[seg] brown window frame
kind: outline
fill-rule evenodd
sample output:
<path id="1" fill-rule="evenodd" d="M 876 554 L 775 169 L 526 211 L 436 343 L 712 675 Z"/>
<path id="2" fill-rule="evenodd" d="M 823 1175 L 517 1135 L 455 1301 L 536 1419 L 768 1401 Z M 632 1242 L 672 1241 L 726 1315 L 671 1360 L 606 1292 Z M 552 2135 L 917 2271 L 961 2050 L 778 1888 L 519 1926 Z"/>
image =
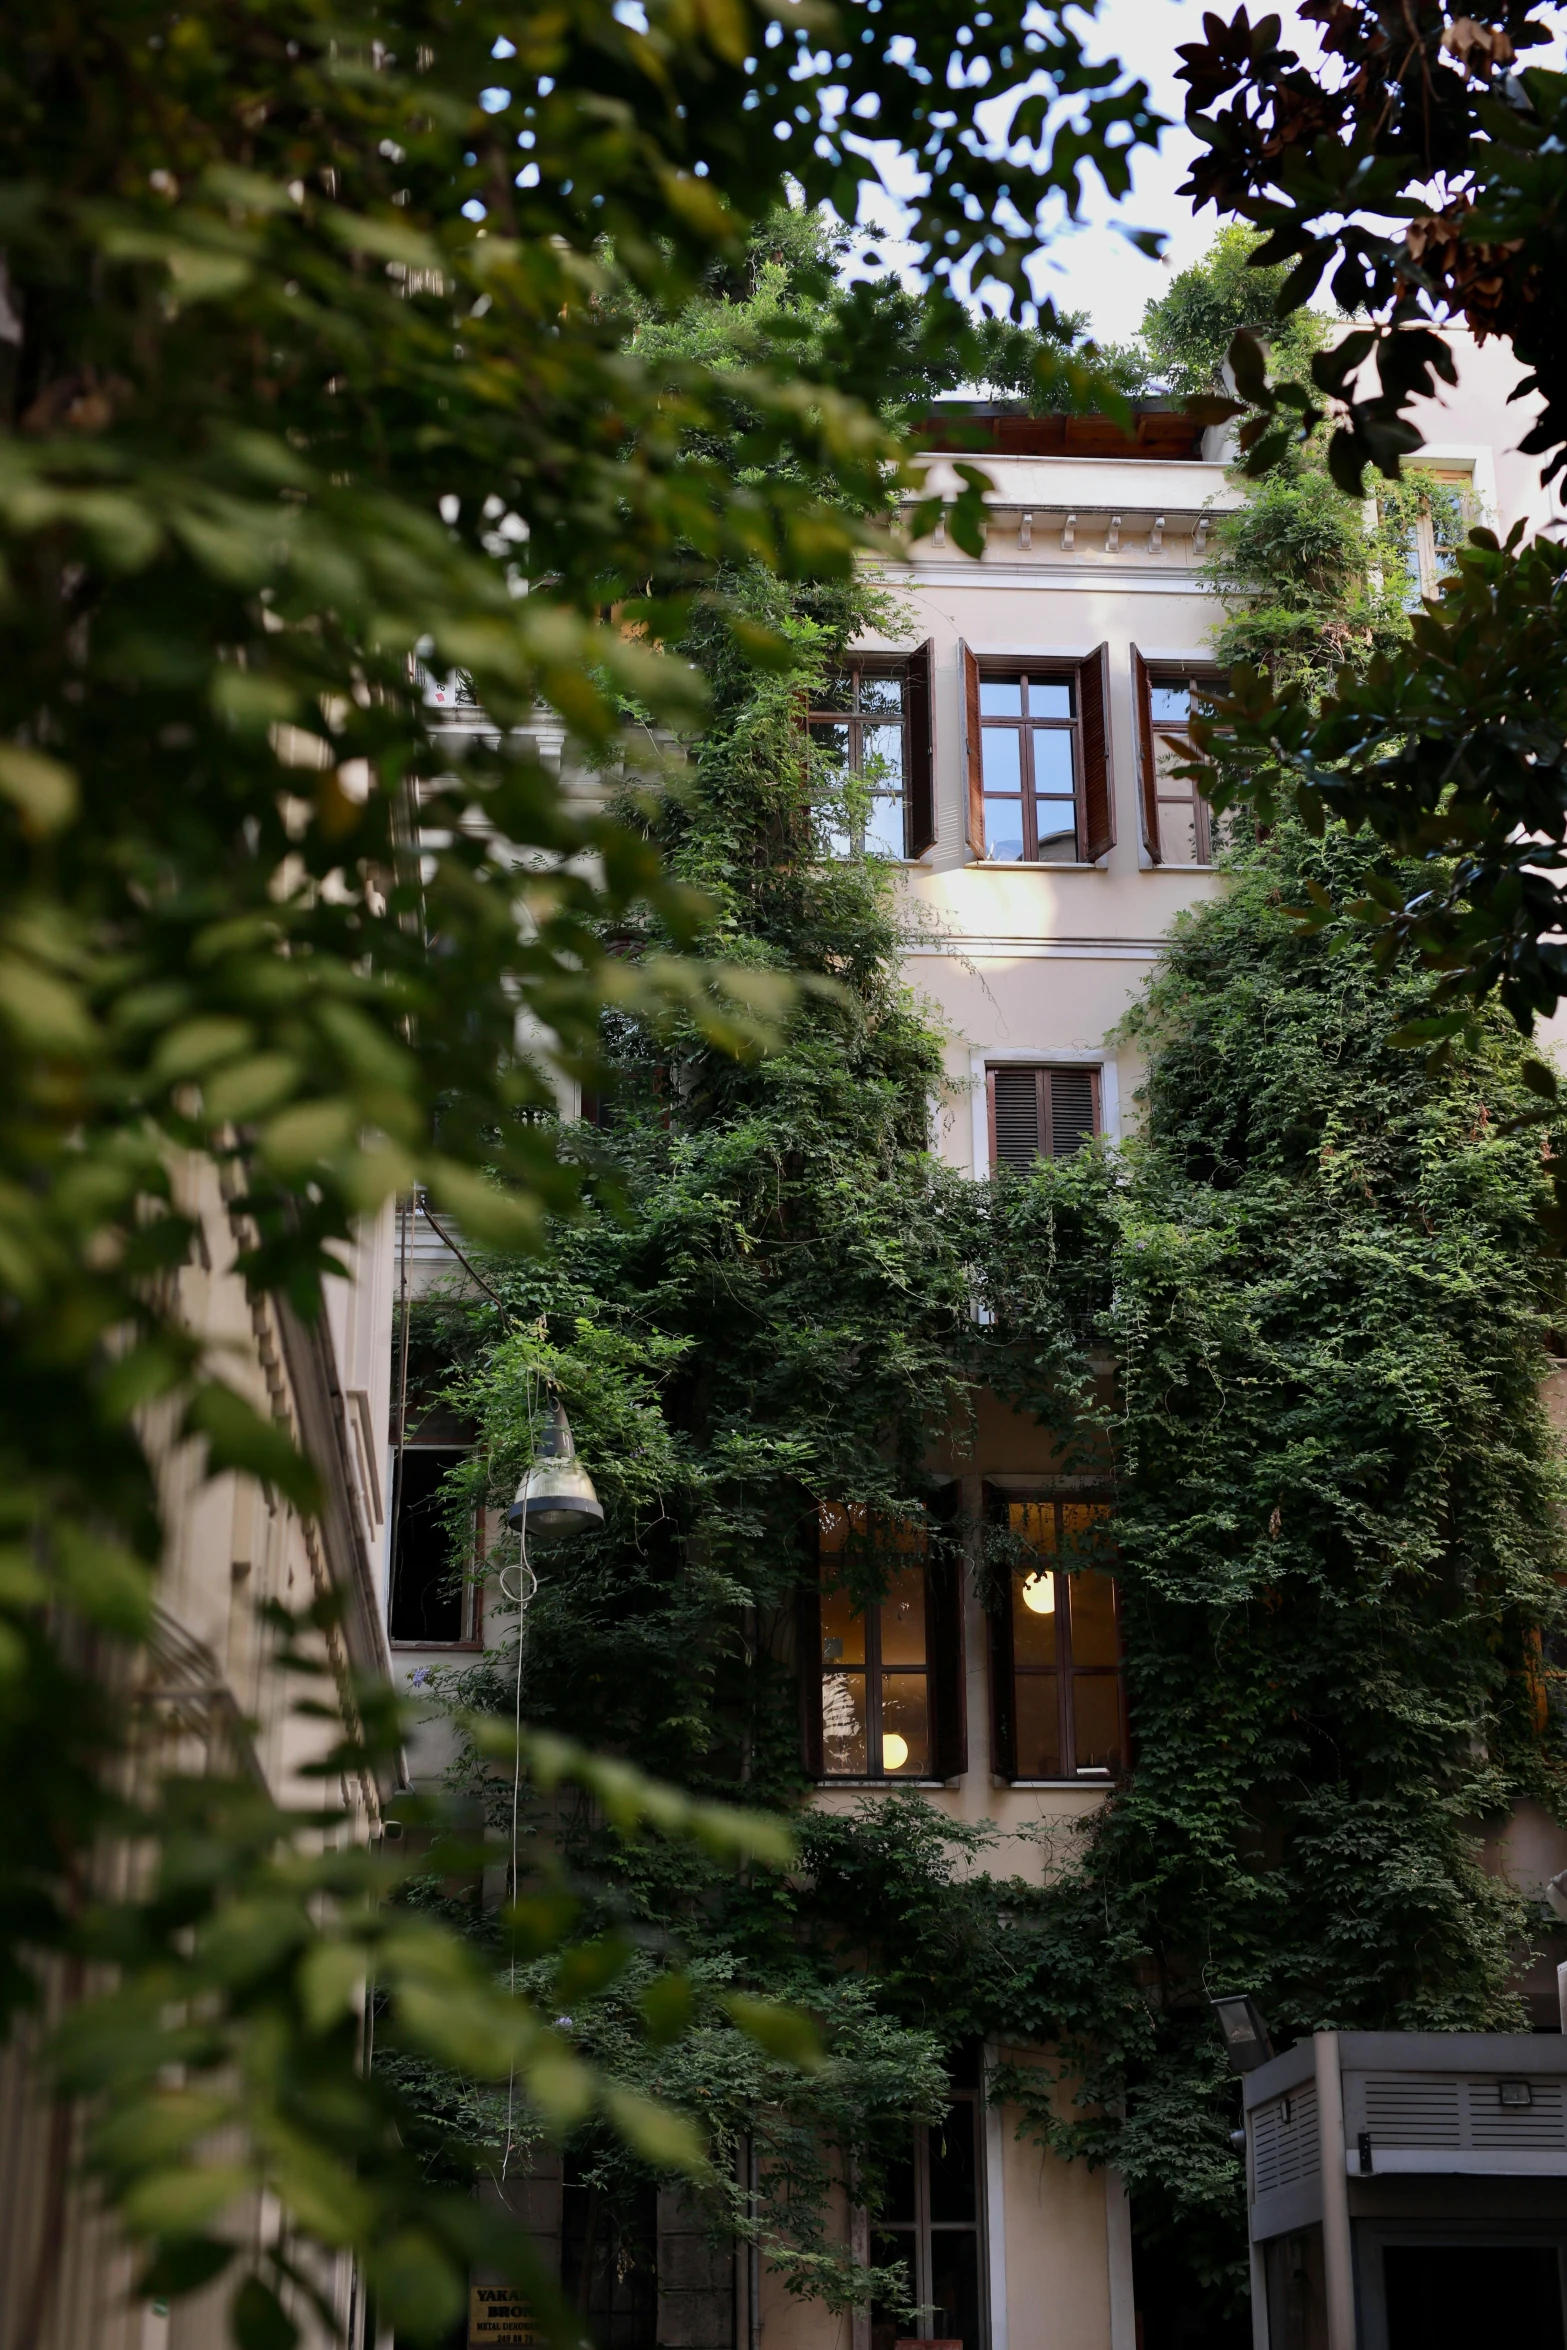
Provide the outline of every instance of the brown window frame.
<path id="1" fill-rule="evenodd" d="M 1004 1588 L 993 1589 L 989 1607 L 993 1756 L 997 1776 L 1013 1784 L 1110 1786 L 1129 1769 L 1131 1752 L 1119 1583 L 1110 1576 L 1118 1662 L 1112 1667 L 1075 1665 L 1072 1654 L 1073 1587 L 1079 1576 L 1102 1572 L 1090 1564 L 1075 1568 L 1057 1564 L 1046 1569 L 1065 1583 L 1066 1608 L 1058 1614 L 1058 1659 L 1053 1666 L 1018 1665 L 1015 1655 L 1013 1605 L 1014 1569 L 1008 1568 Z M 1060 1777 L 1040 1778 L 1019 1768 L 1017 1739 L 1018 1679 L 1053 1679 L 1057 1686 Z M 1076 1691 L 1079 1680 L 1114 1680 L 1117 1698 L 1119 1769 L 1076 1762 Z M 1001 1491 L 986 1487 L 987 1516 L 1001 1520 L 1012 1503 L 1055 1509 L 1056 1551 L 1037 1555 L 1061 1561 L 1068 1556 L 1061 1514 L 1065 1508 L 1085 1505 L 1108 1513 L 1110 1505 L 1105 1494 Z"/>
<path id="2" fill-rule="evenodd" d="M 475 1448 L 470 1442 L 408 1442 L 396 1447 L 393 1462 L 390 1548 L 391 1553 L 386 1602 L 387 1639 L 390 1650 L 480 1651 L 484 1644 L 483 1619 L 483 1579 L 464 1568 L 458 1595 L 458 1619 L 461 1630 L 455 1639 L 416 1635 L 394 1630 L 408 1598 L 404 1585 L 408 1546 L 404 1538 L 411 1510 L 432 1508 L 447 1470 L 472 1454 Z M 446 1462 L 430 1495 L 410 1505 L 407 1494 L 409 1462 L 435 1456 Z M 482 1505 L 475 1507 L 473 1521 L 476 1537 L 481 1531 Z"/>
<path id="3" fill-rule="evenodd" d="M 1192 807 L 1194 842 L 1200 853 L 1190 863 L 1194 869 L 1211 867 L 1214 861 L 1212 831 L 1214 812 L 1201 794 L 1193 790 L 1181 794 L 1161 789 L 1156 750 L 1160 739 L 1186 738 L 1186 728 L 1156 724 L 1152 712 L 1152 692 L 1155 686 L 1179 682 L 1190 687 L 1221 685 L 1224 674 L 1210 664 L 1146 658 L 1134 644 L 1132 651 L 1134 703 L 1144 844 L 1152 866 L 1170 863 L 1178 869 L 1187 869 L 1188 860 L 1165 860 L 1160 834 L 1159 811 L 1161 805 Z"/>
<path id="4" fill-rule="evenodd" d="M 938 2124 L 911 2123 L 909 2161 L 914 2213 L 906 2219 L 869 2214 L 873 2265 L 880 2266 L 902 2257 L 906 2264 L 912 2299 L 922 2312 L 911 2328 L 906 2321 L 892 2321 L 873 2308 L 869 2330 L 871 2350 L 894 2350 L 897 2341 L 963 2340 L 951 2332 L 955 2311 L 936 2300 L 937 2238 L 963 2238 L 974 2245 L 976 2350 L 990 2337 L 987 2269 L 985 2105 L 980 2086 L 954 2080 L 948 2088 L 946 2113 Z M 974 2215 L 972 2219 L 935 2218 L 932 2188 L 932 2139 L 944 2137 L 952 2115 L 961 2109 L 972 2132 Z"/>
<path id="5" fill-rule="evenodd" d="M 946 1784 L 967 1769 L 966 1674 L 964 1655 L 961 1563 L 950 1542 L 932 1541 L 923 1528 L 923 1548 L 907 1552 L 924 1570 L 924 1665 L 884 1667 L 881 1657 L 881 1602 L 862 1609 L 866 1628 L 864 1664 L 848 1666 L 824 1659 L 822 1609 L 828 1558 L 820 1540 L 824 1512 L 843 1505 L 824 1503 L 813 1516 L 811 1528 L 812 1566 L 800 1589 L 796 1634 L 799 1663 L 804 1767 L 812 1779 L 827 1785 Z M 886 1770 L 883 1760 L 882 1673 L 924 1679 L 928 1739 L 927 1768 L 921 1771 Z M 824 1755 L 824 1688 L 830 1670 L 865 1676 L 866 1770 L 830 1773 Z M 939 1518 L 943 1507 L 938 1499 L 933 1513 Z"/>
<path id="6" fill-rule="evenodd" d="M 989 863 L 985 826 L 984 741 L 985 732 L 1015 729 L 1019 734 L 1020 816 L 1024 855 L 1006 862 L 1056 870 L 1100 864 L 1115 844 L 1114 795 L 1109 718 L 1109 650 L 1104 644 L 1084 658 L 1056 655 L 982 655 L 959 643 L 967 796 L 967 843 L 971 860 Z M 1033 732 L 1035 725 L 1071 732 L 1075 851 L 1071 859 L 1041 858 L 1038 853 L 1037 793 L 1033 775 Z M 1074 706 L 1071 717 L 1028 717 L 1026 682 L 1049 683 L 1071 682 Z M 981 707 L 981 685 L 987 680 L 1025 681 L 1024 710 L 1017 718 L 985 715 Z"/>
<path id="7" fill-rule="evenodd" d="M 1054 1082 L 1058 1076 L 1090 1080 L 1092 1123 L 1090 1140 L 1099 1138 L 1103 1132 L 1101 1067 L 1095 1064 L 1041 1062 L 1003 1062 L 986 1066 L 986 1083 L 989 1161 L 992 1174 L 999 1172 L 1003 1162 L 998 1154 L 996 1080 L 1003 1076 L 1032 1075 L 1036 1083 L 1037 1131 L 1054 1139 Z M 1053 1148 L 1037 1151 L 1036 1158 L 1063 1158 L 1075 1155 L 1075 1150 L 1057 1153 Z"/>
<path id="8" fill-rule="evenodd" d="M 863 677 L 897 677 L 903 684 L 902 713 L 897 722 L 902 733 L 902 788 L 899 797 L 902 815 L 904 861 L 918 860 L 934 843 L 934 755 L 932 669 L 933 647 L 929 640 L 908 654 L 850 653 L 836 665 L 835 675 L 854 679 L 853 706 L 844 712 L 806 705 L 801 717 L 808 734 L 829 725 L 845 725 L 849 731 L 850 773 L 862 773 L 864 725 L 893 723 L 888 713 L 859 711 L 859 680 Z M 862 845 L 849 854 L 864 854 Z"/>

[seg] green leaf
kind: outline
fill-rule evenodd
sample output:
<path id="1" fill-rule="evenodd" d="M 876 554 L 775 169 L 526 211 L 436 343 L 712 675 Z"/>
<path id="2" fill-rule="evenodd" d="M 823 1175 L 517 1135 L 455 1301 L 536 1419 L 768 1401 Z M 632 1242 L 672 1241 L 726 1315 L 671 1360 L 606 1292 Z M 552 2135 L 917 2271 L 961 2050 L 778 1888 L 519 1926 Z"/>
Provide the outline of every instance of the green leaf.
<path id="1" fill-rule="evenodd" d="M 825 2060 L 817 2029 L 809 2017 L 797 2009 L 737 1992 L 725 1995 L 723 2004 L 738 2028 L 770 2054 L 807 2072 L 819 2072 Z"/>
<path id="2" fill-rule="evenodd" d="M 679 2170 L 697 2176 L 707 2169 L 707 2145 L 701 2132 L 690 2118 L 650 2099 L 615 2085 L 606 2088 L 603 2104 L 609 2121 L 635 2154 L 656 2168 Z"/>
<path id="3" fill-rule="evenodd" d="M 79 804 L 79 786 L 75 773 L 59 761 L 13 743 L 0 743 L 0 797 L 7 799 L 20 811 L 25 831 L 40 839 L 61 829 L 75 817 Z"/>
<path id="4" fill-rule="evenodd" d="M 253 2185 L 249 2173 L 237 2164 L 159 2169 L 133 2182 L 120 2201 L 121 2217 L 134 2233 L 145 2235 L 191 2235 L 232 2207 Z"/>
<path id="5" fill-rule="evenodd" d="M 280 1424 L 262 1417 L 247 1401 L 226 1385 L 215 1381 L 204 1383 L 192 1398 L 184 1418 L 183 1433 L 206 1437 L 208 1475 L 235 1468 L 277 1487 L 302 1513 L 313 1514 L 320 1507 L 320 1479 L 315 1467 L 297 1450 Z"/>
<path id="6" fill-rule="evenodd" d="M 678 2040 L 689 2028 L 693 2011 L 693 2002 L 689 1978 L 683 1974 L 668 1972 L 659 1975 L 643 1989 L 638 2002 L 648 2038 L 654 2046 L 663 2046 Z"/>
<path id="7" fill-rule="evenodd" d="M 301 2002 L 311 2029 L 319 2033 L 330 2029 L 345 2015 L 355 2012 L 363 1996 L 366 1979 L 366 1954 L 357 1946 L 350 1943 L 323 1940 L 312 1945 L 299 1962 L 298 1977 Z"/>
<path id="8" fill-rule="evenodd" d="M 270 2287 L 254 2273 L 242 2281 L 231 2305 L 230 2324 L 237 2350 L 294 2350 L 301 2333 Z"/>
<path id="9" fill-rule="evenodd" d="M 65 1520 L 55 1526 L 54 1545 L 61 1587 L 73 1607 L 89 1622 L 129 1639 L 142 1638 L 150 1626 L 155 1580 L 147 1564 L 124 1547 Z"/>

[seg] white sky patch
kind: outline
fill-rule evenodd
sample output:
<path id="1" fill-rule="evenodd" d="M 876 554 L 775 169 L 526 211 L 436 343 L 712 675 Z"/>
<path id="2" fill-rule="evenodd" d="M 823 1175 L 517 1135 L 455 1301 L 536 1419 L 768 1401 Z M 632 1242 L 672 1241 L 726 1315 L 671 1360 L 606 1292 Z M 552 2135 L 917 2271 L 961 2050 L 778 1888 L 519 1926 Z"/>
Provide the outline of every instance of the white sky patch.
<path id="1" fill-rule="evenodd" d="M 1124 342 L 1137 332 L 1146 303 L 1164 292 L 1175 274 L 1202 257 L 1221 223 L 1211 205 L 1194 217 L 1189 201 L 1175 193 L 1188 176 L 1196 146 L 1183 122 L 1186 85 L 1177 81 L 1179 44 L 1200 39 L 1206 5 L 1227 19 L 1234 14 L 1232 0 L 1103 0 L 1090 22 L 1089 45 L 1092 57 L 1119 57 L 1130 73 L 1147 82 L 1153 107 L 1170 121 L 1157 151 L 1139 149 L 1132 162 L 1132 192 L 1124 202 L 1112 202 L 1092 171 L 1085 173 L 1085 198 L 1077 227 L 1062 219 L 1042 248 L 1033 270 L 1037 290 L 1063 310 L 1087 312 L 1097 337 Z M 894 199 L 862 200 L 861 227 L 874 233 L 881 258 L 906 271 L 910 255 L 897 236 L 903 216 Z M 1321 57 L 1318 27 L 1302 22 L 1294 5 L 1267 0 L 1283 16 L 1285 43 L 1309 60 Z M 1551 45 L 1528 53 L 1522 62 L 1563 68 L 1567 7 L 1540 12 L 1557 34 Z M 919 185 L 910 160 L 882 146 L 877 158 L 894 197 Z M 1128 227 L 1161 231 L 1167 240 L 1163 260 L 1149 260 L 1122 233 Z M 1268 12 L 1261 0 L 1251 15 Z"/>

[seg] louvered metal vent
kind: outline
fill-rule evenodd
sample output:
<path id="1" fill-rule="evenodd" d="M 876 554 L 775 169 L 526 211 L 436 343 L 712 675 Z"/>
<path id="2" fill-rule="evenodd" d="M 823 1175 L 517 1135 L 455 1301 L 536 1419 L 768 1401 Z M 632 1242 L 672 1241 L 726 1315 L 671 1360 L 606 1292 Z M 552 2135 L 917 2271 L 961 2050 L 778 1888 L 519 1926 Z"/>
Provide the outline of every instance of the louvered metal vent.
<path id="1" fill-rule="evenodd" d="M 1375 2142 L 1412 2147 L 1460 2148 L 1462 2141 L 1460 2082 L 1456 2078 L 1417 2074 L 1370 2074 L 1365 2079 L 1365 2119 Z"/>
<path id="2" fill-rule="evenodd" d="M 1251 2117 L 1256 2195 L 1260 2196 L 1296 2185 L 1320 2172 L 1316 2085 L 1308 2084 L 1269 2104 L 1256 2109 Z"/>
<path id="3" fill-rule="evenodd" d="M 1034 1069 L 996 1070 L 992 1077 L 996 1157 L 999 1164 L 1027 1167 L 1041 1154 L 1038 1072 Z"/>

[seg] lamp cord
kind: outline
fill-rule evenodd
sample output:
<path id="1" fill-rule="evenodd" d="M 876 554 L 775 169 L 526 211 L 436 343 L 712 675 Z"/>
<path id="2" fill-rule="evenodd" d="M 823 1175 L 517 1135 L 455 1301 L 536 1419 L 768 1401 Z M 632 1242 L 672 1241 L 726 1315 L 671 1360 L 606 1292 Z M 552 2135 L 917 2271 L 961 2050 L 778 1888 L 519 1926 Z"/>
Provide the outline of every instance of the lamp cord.
<path id="1" fill-rule="evenodd" d="M 510 1825 L 510 1899 L 515 1905 L 519 1888 L 519 1837 L 521 1753 L 521 1704 L 525 1629 L 528 1608 L 539 1584 L 528 1556 L 528 1532 L 525 1512 L 519 1527 L 520 1547 L 518 1590 L 513 1594 L 506 1581 L 513 1568 L 503 1568 L 498 1579 L 503 1596 L 515 1603 L 519 1609 L 514 1697 L 514 1765 Z M 500 2174 L 504 2183 L 515 2147 L 514 2133 L 516 2070 L 514 2057 L 508 2075 L 506 2130 Z M 530 1455 L 535 1449 L 533 1434 L 537 1416 L 537 1372 L 530 1367 L 526 1374 L 527 1409 L 530 1434 Z M 514 1999 L 516 1992 L 516 1955 L 514 1934 L 511 1939 L 507 1987 Z"/>

